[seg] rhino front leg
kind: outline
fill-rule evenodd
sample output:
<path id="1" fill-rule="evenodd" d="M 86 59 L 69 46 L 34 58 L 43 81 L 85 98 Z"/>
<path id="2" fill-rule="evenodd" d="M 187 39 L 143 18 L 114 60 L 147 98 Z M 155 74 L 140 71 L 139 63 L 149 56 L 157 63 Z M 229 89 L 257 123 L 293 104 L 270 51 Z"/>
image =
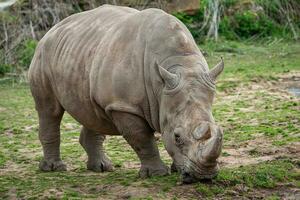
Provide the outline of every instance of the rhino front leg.
<path id="1" fill-rule="evenodd" d="M 113 115 L 113 120 L 115 124 L 119 131 L 134 150 L 137 154 L 141 162 L 141 167 L 138 175 L 142 178 L 159 175 L 160 176 L 169 174 L 169 168 L 164 164 L 160 158 L 159 152 L 155 141 L 154 132 L 149 126 L 146 121 L 135 115 L 127 113 L 117 112 L 113 112 L 112 117 Z"/>
<path id="2" fill-rule="evenodd" d="M 97 172 L 112 171 L 113 171 L 113 167 L 112 163 L 108 157 L 106 155 L 104 150 L 103 143 L 105 139 L 105 135 L 100 134 L 96 132 L 83 127 L 81 131 L 80 137 L 79 141 L 80 143 L 87 153 L 88 157 L 87 165 L 87 169 Z"/>

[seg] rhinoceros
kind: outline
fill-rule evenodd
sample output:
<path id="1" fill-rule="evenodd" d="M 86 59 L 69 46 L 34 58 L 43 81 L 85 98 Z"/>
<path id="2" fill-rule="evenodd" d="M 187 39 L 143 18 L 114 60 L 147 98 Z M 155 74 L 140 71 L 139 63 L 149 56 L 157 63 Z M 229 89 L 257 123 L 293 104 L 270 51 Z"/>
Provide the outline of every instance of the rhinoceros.
<path id="1" fill-rule="evenodd" d="M 141 11 L 131 8 L 107 5 L 103 5 L 95 9 L 72 15 L 63 20 L 48 31 L 38 44 L 29 71 L 29 81 L 32 95 L 34 98 L 39 120 L 39 139 L 42 145 L 44 156 L 39 165 L 41 171 L 59 171 L 66 170 L 66 166 L 62 161 L 60 155 L 60 125 L 62 117 L 65 111 L 82 125 L 79 142 L 87 153 L 87 168 L 96 172 L 113 171 L 112 163 L 106 154 L 102 144 L 106 135 L 122 135 L 137 154 L 141 163 L 139 174 L 141 178 L 158 175 L 166 175 L 173 171 L 179 171 L 182 175 L 183 182 L 187 183 L 214 177 L 218 171 L 217 159 L 221 153 L 223 130 L 215 123 L 212 113 L 212 105 L 215 94 L 215 81 L 218 75 L 223 71 L 224 65 L 223 60 L 210 71 L 206 61 L 186 26 L 176 18 L 159 9 L 152 8 Z M 154 133 L 159 132 L 166 149 L 173 161 L 171 169 L 164 164 L 160 157 Z"/>

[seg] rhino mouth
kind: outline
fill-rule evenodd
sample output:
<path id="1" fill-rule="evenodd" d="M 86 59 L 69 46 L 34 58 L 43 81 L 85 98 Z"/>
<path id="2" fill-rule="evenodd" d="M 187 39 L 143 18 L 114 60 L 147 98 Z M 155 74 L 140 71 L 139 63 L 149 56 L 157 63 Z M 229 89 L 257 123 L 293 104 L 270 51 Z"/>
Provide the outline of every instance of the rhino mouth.
<path id="1" fill-rule="evenodd" d="M 214 131 L 214 133 L 212 137 L 208 139 L 208 140 L 205 145 L 194 153 L 188 154 L 190 156 L 185 156 L 185 160 L 183 173 L 182 174 L 183 182 L 186 183 L 197 182 L 195 181 L 206 179 L 211 179 L 217 176 L 218 170 L 219 168 L 217 160 L 221 153 L 222 143 L 223 134 L 221 129 L 218 126 Z"/>
<path id="2" fill-rule="evenodd" d="M 216 177 L 218 173 L 219 167 L 217 162 L 210 163 L 204 164 L 200 163 L 198 164 L 194 163 L 191 159 L 187 159 L 186 162 L 186 164 L 182 171 L 182 182 L 186 184 L 194 183 L 197 182 L 201 181 L 210 180 Z"/>

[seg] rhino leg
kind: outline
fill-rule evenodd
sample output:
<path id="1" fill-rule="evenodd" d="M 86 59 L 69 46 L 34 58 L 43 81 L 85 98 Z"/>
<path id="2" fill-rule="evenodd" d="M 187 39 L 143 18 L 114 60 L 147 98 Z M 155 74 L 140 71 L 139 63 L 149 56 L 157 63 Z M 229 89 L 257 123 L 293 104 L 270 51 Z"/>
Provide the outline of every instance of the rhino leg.
<path id="1" fill-rule="evenodd" d="M 137 154 L 141 162 L 141 167 L 138 175 L 142 178 L 159 175 L 160 176 L 169 174 L 169 170 L 167 166 L 163 163 L 160 157 L 158 149 L 154 135 L 154 131 L 150 128 L 146 121 L 135 115 L 130 114 L 126 113 L 117 112 L 113 112 L 112 117 L 113 115 L 113 120 L 116 126 L 120 132 L 126 140 L 131 146 Z"/>
<path id="2" fill-rule="evenodd" d="M 96 132 L 83 127 L 81 131 L 80 137 L 79 141 L 80 143 L 87 153 L 88 157 L 87 165 L 87 169 L 97 172 L 112 171 L 113 171 L 113 167 L 112 163 L 108 157 L 106 155 L 104 150 L 103 143 L 105 139 L 105 135 L 100 134 Z"/>
<path id="3" fill-rule="evenodd" d="M 62 161 L 60 157 L 60 124 L 64 111 L 62 107 L 51 92 L 51 91 L 44 88 L 36 88 L 32 87 L 32 92 L 36 105 L 36 110 L 38 111 L 39 123 L 39 139 L 42 145 L 43 149 L 44 158 L 39 165 L 40 170 L 45 171 L 64 171 L 67 169 L 65 164 Z"/>

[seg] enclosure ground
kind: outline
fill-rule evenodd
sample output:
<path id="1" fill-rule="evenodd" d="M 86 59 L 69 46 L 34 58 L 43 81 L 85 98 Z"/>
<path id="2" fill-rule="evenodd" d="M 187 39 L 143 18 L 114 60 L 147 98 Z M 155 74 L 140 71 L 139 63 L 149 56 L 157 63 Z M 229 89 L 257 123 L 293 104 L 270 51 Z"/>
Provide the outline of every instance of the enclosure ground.
<path id="1" fill-rule="evenodd" d="M 275 41 L 271 43 L 257 44 L 237 43 L 239 42 L 209 43 L 201 46 L 211 67 L 217 63 L 220 57 L 224 57 L 226 70 L 217 84 L 218 88 L 213 110 L 216 121 L 224 127 L 224 148 L 220 160 L 221 170 L 219 176 L 211 182 L 188 185 L 181 185 L 179 175 L 175 174 L 165 177 L 155 177 L 147 179 L 141 179 L 137 177 L 139 166 L 137 157 L 122 137 L 115 136 L 108 138 L 105 144 L 108 154 L 112 160 L 116 171 L 109 173 L 95 173 L 86 170 L 85 163 L 88 157 L 78 143 L 80 127 L 67 113 L 64 117 L 62 125 L 62 142 L 61 147 L 62 157 L 68 166 L 68 172 L 43 173 L 38 170 L 38 163 L 42 156 L 42 152 L 37 133 L 38 128 L 37 117 L 28 85 L 19 81 L 5 77 L 0 80 L 0 199 L 11 199 L 15 198 L 24 199 L 56 199 L 60 198 L 69 199 L 95 198 L 102 199 L 300 199 L 300 98 L 288 92 L 287 88 L 300 88 L 300 43 L 284 43 Z M 160 151 L 164 161 L 170 165 L 171 161 L 159 140 Z"/>

